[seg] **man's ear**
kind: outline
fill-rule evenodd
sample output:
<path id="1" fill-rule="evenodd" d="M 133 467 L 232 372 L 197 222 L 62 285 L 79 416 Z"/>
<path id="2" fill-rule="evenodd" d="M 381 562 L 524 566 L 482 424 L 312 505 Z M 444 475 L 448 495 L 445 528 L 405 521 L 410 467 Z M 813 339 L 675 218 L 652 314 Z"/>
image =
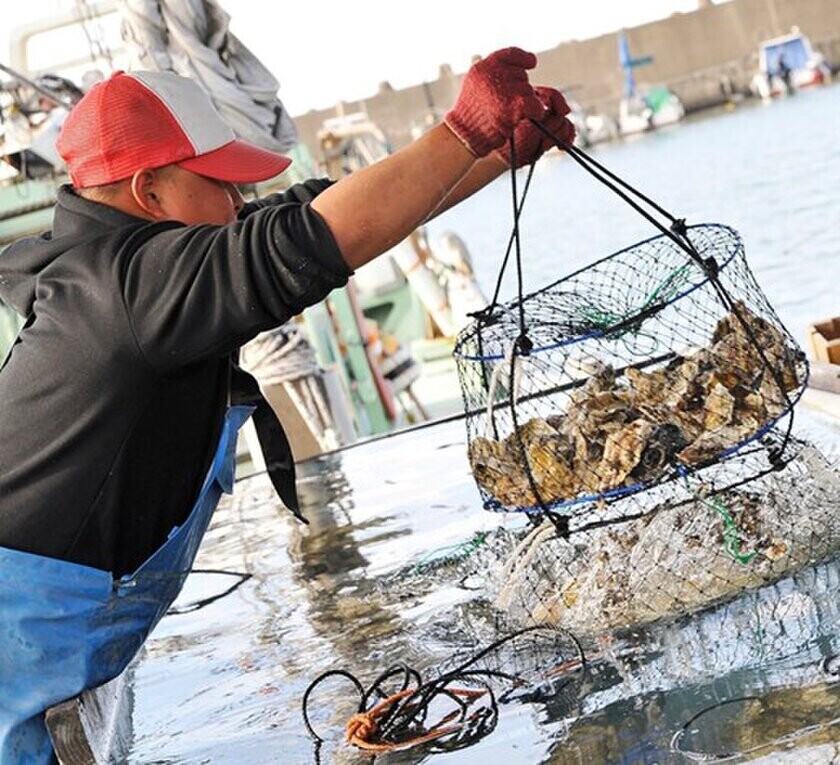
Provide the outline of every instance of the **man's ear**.
<path id="1" fill-rule="evenodd" d="M 136 203 L 150 219 L 157 221 L 167 219 L 162 206 L 159 191 L 160 182 L 157 171 L 151 168 L 143 168 L 133 174 L 130 187 L 132 197 Z"/>

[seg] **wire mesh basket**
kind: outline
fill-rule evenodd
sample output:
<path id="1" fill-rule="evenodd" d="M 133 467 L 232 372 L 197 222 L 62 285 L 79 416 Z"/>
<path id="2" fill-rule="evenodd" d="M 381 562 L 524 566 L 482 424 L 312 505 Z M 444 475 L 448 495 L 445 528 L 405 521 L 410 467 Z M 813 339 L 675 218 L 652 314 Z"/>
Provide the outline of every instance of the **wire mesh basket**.
<path id="1" fill-rule="evenodd" d="M 666 235 L 655 237 L 607 257 L 532 294 L 480 316 L 458 336 L 455 353 L 467 416 L 470 463 L 488 509 L 567 512 L 582 504 L 608 501 L 674 479 L 683 473 L 726 460 L 767 433 L 788 414 L 804 388 L 807 372 L 804 356 L 769 305 L 750 272 L 739 235 L 727 226 L 708 224 L 688 227 L 687 236 L 707 267 L 692 259 Z M 731 299 L 728 304 L 720 299 L 720 287 Z M 717 263 L 713 278 L 708 271 L 708 263 Z"/>

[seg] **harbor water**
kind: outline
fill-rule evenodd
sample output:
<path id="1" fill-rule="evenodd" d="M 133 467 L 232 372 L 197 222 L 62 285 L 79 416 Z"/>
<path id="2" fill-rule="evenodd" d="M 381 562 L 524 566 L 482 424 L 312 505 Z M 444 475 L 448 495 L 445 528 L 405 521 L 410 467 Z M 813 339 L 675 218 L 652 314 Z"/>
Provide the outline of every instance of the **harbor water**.
<path id="1" fill-rule="evenodd" d="M 330 683 L 312 699 L 312 721 L 328 740 L 316 750 L 301 717 L 301 701 L 308 684 L 326 670 L 346 667 L 366 683 L 395 662 L 405 662 L 426 675 L 487 643 L 492 618 L 482 585 L 494 562 L 482 560 L 481 546 L 471 553 L 472 576 L 430 565 L 435 552 L 521 520 L 484 512 L 467 464 L 464 422 L 454 420 L 394 435 L 309 461 L 300 466 L 300 494 L 310 527 L 299 525 L 278 503 L 264 474 L 242 480 L 218 511 L 181 598 L 154 632 L 134 669 L 125 703 L 128 750 L 122 761 L 139 764 L 366 763 L 372 759 L 340 743 L 344 724 L 359 698 L 350 683 Z M 381 763 L 667 763 L 693 759 L 809 763 L 837 762 L 840 753 L 840 560 L 836 558 L 711 610 L 597 643 L 588 669 L 550 695 L 501 703 L 496 730 L 470 748 L 443 754 L 413 751 L 376 757 Z M 807 324 L 839 313 L 840 251 L 836 233 L 840 220 L 840 85 L 761 106 L 752 103 L 692 118 L 678 127 L 595 149 L 597 159 L 689 223 L 722 222 L 741 232 L 753 271 L 784 323 L 802 344 Z M 533 289 L 653 233 L 648 224 L 567 158 L 557 155 L 538 163 L 521 219 L 525 289 Z M 466 241 L 485 292 L 491 293 L 511 227 L 510 183 L 506 177 L 431 224 L 431 236 L 452 229 Z M 801 412 L 797 422 L 836 462 L 840 453 L 840 424 Z M 513 270 L 502 289 L 503 298 L 516 294 Z"/>

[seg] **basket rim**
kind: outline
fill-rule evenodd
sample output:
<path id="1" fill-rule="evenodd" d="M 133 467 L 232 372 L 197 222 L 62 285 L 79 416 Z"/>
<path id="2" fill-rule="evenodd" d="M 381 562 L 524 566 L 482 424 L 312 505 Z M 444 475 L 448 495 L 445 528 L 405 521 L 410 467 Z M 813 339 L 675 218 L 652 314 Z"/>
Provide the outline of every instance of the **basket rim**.
<path id="1" fill-rule="evenodd" d="M 552 288 L 588 270 L 635 248 L 663 238 L 671 238 L 666 234 L 658 234 L 623 248 L 565 275 L 551 283 L 522 297 L 522 303 L 539 293 Z M 475 362 L 498 361 L 505 358 L 505 354 L 475 355 L 466 355 L 461 352 L 461 347 L 468 339 L 474 336 L 479 325 L 478 320 L 474 320 L 459 332 L 453 351 L 453 357 L 464 361 Z M 743 240 L 737 230 L 725 224 L 715 223 L 700 223 L 687 227 L 687 230 L 698 229 L 714 229 L 728 232 L 733 236 L 736 246 L 723 263 L 718 264 L 717 272 L 721 273 L 732 261 L 736 256 L 745 252 Z M 527 355 L 535 354 L 552 350 L 609 334 L 614 328 L 598 329 L 547 345 L 532 347 Z M 664 303 L 658 304 L 657 312 L 680 300 L 709 283 L 710 279 L 707 273 L 703 279 Z M 498 306 L 506 311 L 514 311 L 521 302 L 517 297 Z M 621 323 L 630 323 L 650 309 L 643 309 L 634 315 L 623 319 Z M 522 355 L 519 349 L 514 347 L 514 355 Z"/>

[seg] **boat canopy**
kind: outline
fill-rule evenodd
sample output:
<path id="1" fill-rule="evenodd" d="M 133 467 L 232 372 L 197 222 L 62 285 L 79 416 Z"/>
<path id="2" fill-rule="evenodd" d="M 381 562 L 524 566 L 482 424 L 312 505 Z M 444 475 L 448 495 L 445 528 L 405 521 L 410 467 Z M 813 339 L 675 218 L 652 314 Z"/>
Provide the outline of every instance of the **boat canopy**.
<path id="1" fill-rule="evenodd" d="M 779 70 L 779 63 L 782 57 L 788 68 L 792 70 L 806 68 L 812 56 L 811 48 L 807 38 L 800 34 L 794 34 L 767 41 L 762 44 L 760 52 L 760 65 L 762 72 L 774 74 Z"/>

